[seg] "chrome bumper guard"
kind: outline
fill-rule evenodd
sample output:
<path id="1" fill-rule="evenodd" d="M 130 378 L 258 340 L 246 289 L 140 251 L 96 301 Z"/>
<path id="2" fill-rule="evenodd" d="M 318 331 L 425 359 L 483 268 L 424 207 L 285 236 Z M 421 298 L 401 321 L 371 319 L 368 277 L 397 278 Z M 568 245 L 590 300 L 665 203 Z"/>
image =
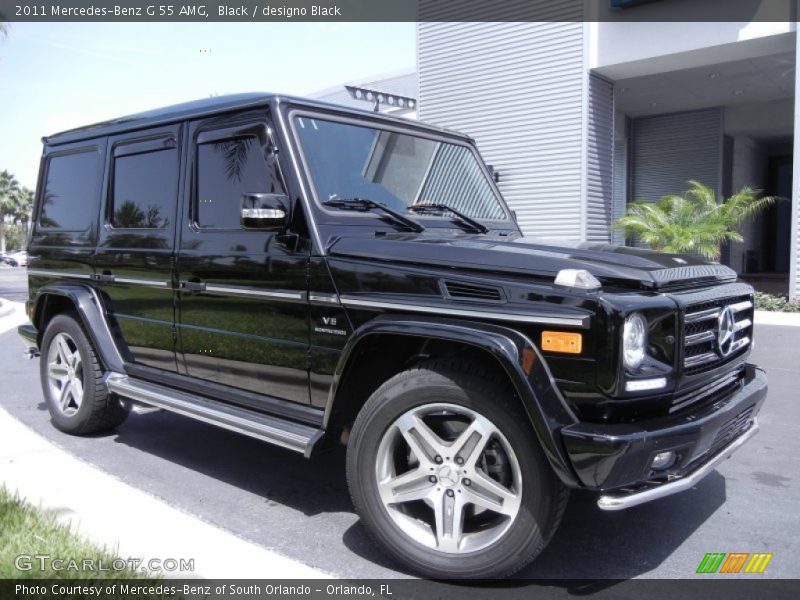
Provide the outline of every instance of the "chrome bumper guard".
<path id="1" fill-rule="evenodd" d="M 680 492 L 691 488 L 708 475 L 721 463 L 730 457 L 738 448 L 744 444 L 758 432 L 759 428 L 758 421 L 754 420 L 750 428 L 715 455 L 711 459 L 689 474 L 678 479 L 650 488 L 626 494 L 601 495 L 597 502 L 599 508 L 608 511 L 616 511 L 626 509 Z"/>

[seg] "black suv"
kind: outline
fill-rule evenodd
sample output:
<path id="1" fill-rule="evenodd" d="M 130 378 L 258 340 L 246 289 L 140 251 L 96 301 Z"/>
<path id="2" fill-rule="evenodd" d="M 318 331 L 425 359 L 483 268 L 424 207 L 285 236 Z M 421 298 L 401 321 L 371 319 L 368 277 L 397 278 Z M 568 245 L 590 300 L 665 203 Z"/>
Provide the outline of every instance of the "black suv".
<path id="1" fill-rule="evenodd" d="M 41 382 L 54 426 L 70 434 L 87 434 L 120 425 L 134 402 L 159 407 L 270 442 L 309 457 L 339 443 L 347 444 L 347 479 L 358 515 L 383 548 L 413 571 L 432 577 L 489 577 L 509 575 L 536 557 L 556 532 L 571 487 L 598 491 L 601 509 L 620 510 L 689 488 L 753 435 L 767 388 L 764 373 L 747 363 L 753 336 L 753 291 L 728 268 L 693 258 L 598 244 L 549 244 L 523 236 L 470 138 L 419 123 L 289 97 L 255 94 L 198 101 L 64 132 L 45 139 L 29 253 L 30 320 L 20 331 L 33 357 L 41 353 Z"/>

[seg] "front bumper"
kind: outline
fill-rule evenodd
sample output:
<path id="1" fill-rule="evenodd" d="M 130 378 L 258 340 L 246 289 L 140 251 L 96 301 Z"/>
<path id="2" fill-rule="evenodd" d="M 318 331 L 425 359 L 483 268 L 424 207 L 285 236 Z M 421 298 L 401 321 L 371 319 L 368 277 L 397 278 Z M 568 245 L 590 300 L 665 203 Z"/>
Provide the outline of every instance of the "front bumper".
<path id="1" fill-rule="evenodd" d="M 633 506 L 690 488 L 754 435 L 758 429 L 756 418 L 767 394 L 767 380 L 763 371 L 747 364 L 743 386 L 732 395 L 705 408 L 700 412 L 654 420 L 642 423 L 609 425 L 580 423 L 562 429 L 562 438 L 568 455 L 581 482 L 586 488 L 606 492 L 597 503 L 604 510 L 617 510 Z M 668 470 L 656 471 L 650 467 L 655 454 L 672 450 L 678 458 Z"/>

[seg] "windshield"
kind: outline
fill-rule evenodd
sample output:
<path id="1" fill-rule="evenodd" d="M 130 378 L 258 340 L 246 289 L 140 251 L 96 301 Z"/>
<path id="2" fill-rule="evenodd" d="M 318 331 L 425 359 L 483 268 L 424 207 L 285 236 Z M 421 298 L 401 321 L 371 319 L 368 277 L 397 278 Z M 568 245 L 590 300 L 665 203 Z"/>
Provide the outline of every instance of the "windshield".
<path id="1" fill-rule="evenodd" d="M 299 116 L 295 118 L 295 126 L 319 202 L 359 198 L 380 202 L 395 210 L 406 212 L 409 206 L 424 204 L 445 204 L 476 220 L 508 220 L 507 216 L 475 154 L 467 146 L 359 125 Z"/>

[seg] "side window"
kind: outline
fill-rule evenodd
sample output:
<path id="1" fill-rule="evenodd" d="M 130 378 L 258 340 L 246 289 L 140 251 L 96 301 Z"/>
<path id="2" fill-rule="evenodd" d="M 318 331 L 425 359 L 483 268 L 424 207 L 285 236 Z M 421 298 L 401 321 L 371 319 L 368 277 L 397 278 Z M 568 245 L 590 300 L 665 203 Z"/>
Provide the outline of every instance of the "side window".
<path id="1" fill-rule="evenodd" d="M 242 135 L 197 144 L 196 199 L 196 224 L 203 228 L 228 229 L 239 229 L 240 219 L 243 193 L 285 193 L 277 169 L 276 160 L 269 148 L 258 135 Z"/>
<path id="2" fill-rule="evenodd" d="M 48 160 L 46 180 L 42 197 L 39 225 L 42 229 L 48 229 L 82 231 L 95 222 L 98 208 L 99 195 L 98 184 L 99 152 L 95 149 L 75 153 L 51 156 Z"/>
<path id="3" fill-rule="evenodd" d="M 178 178 L 178 151 L 174 148 L 158 150 L 114 157 L 113 176 L 113 188 L 110 220 L 113 227 L 122 229 L 139 228 L 160 229 L 170 225 L 175 212 Z"/>

